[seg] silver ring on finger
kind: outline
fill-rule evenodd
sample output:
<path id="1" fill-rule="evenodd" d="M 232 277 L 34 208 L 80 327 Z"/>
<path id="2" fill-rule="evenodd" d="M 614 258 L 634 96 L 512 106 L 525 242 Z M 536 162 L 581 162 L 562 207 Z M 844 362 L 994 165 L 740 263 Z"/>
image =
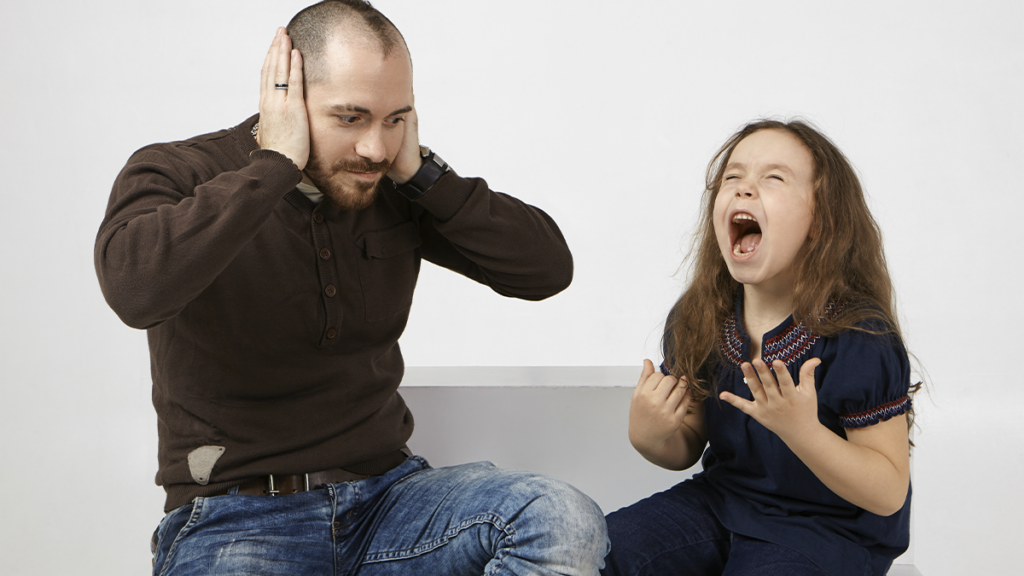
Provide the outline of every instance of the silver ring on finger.
<path id="1" fill-rule="evenodd" d="M 287 90 L 289 86 L 287 83 L 275 83 L 275 89 L 283 90 Z"/>

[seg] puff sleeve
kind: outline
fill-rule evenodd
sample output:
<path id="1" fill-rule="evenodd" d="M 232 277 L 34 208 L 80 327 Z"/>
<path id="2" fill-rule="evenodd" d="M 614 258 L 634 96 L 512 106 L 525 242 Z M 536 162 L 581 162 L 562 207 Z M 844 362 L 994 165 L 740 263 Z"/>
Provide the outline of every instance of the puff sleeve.
<path id="1" fill-rule="evenodd" d="M 910 366 L 907 353 L 899 338 L 891 333 L 879 335 L 850 330 L 839 334 L 834 359 L 823 371 L 819 393 L 819 404 L 833 412 L 838 418 L 838 425 L 845 429 L 866 427 L 908 412 L 911 408 L 910 389 Z"/>

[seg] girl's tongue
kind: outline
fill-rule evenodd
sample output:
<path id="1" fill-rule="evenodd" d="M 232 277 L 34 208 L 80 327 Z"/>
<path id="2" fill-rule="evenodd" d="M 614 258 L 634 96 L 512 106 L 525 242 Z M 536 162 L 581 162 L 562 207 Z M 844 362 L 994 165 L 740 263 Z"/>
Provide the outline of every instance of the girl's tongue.
<path id="1" fill-rule="evenodd" d="M 738 244 L 741 253 L 746 254 L 753 252 L 760 243 L 762 236 L 760 233 L 750 233 L 745 235 L 739 240 Z"/>

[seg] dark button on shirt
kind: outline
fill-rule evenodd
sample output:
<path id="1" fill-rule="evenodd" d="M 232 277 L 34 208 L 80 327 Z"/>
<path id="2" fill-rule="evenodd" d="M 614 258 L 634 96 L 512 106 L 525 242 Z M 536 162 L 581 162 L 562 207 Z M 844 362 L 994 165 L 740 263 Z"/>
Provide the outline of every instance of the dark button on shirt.
<path id="1" fill-rule="evenodd" d="M 319 224 L 323 223 L 324 219 L 323 215 L 318 212 L 313 214 L 313 219 L 315 223 Z"/>
<path id="2" fill-rule="evenodd" d="M 329 285 L 325 287 L 324 292 L 328 297 L 333 297 L 335 296 L 337 291 L 335 286 L 333 285 Z"/>
<path id="3" fill-rule="evenodd" d="M 319 255 L 321 259 L 326 260 L 330 259 L 331 255 L 331 251 L 327 248 L 324 248 L 319 251 Z"/>
<path id="4" fill-rule="evenodd" d="M 333 328 L 327 329 L 326 336 L 328 339 L 332 339 L 336 337 L 337 335 L 337 330 Z"/>

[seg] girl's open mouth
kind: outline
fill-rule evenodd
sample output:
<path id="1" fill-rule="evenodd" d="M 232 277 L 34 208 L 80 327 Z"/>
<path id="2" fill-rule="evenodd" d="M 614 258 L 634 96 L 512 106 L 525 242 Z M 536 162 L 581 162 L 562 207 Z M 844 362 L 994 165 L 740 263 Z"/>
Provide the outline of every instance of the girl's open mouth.
<path id="1" fill-rule="evenodd" d="M 730 224 L 730 240 L 732 244 L 732 251 L 735 256 L 747 256 L 753 253 L 759 245 L 762 238 L 760 226 L 754 217 L 748 213 L 740 212 L 733 215 Z"/>

